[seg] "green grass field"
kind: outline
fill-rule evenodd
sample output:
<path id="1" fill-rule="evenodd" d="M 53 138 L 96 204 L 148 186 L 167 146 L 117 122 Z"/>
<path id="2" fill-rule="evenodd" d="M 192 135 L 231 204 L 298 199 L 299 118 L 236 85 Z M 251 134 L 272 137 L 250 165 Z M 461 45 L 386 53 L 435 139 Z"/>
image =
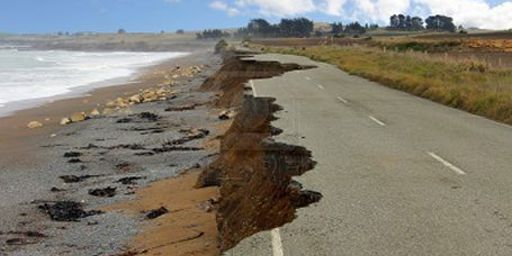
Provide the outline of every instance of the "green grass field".
<path id="1" fill-rule="evenodd" d="M 379 48 L 356 46 L 319 46 L 299 48 L 281 47 L 255 46 L 268 52 L 299 55 L 309 57 L 315 60 L 333 64 L 353 75 L 357 75 L 393 88 L 401 90 L 453 107 L 512 125 L 512 70 L 502 69 L 495 69 L 485 64 L 474 61 L 458 61 L 448 58 L 437 57 L 418 52 L 405 52 L 385 51 Z"/>

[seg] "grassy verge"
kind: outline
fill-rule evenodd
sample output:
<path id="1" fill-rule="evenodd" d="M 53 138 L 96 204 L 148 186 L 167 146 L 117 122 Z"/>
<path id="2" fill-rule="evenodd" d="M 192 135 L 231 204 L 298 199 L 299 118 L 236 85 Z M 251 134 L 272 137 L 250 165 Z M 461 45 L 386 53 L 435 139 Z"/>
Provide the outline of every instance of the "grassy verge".
<path id="1" fill-rule="evenodd" d="M 385 51 L 375 48 L 354 46 L 350 47 L 328 46 L 316 46 L 306 48 L 276 47 L 257 47 L 268 52 L 299 55 L 309 57 L 315 60 L 333 64 L 353 75 L 364 77 L 390 87 L 408 92 L 440 103 L 512 125 L 512 70 L 494 69 L 485 64 L 474 61 L 458 61 L 447 58 L 437 57 L 422 53 Z"/>

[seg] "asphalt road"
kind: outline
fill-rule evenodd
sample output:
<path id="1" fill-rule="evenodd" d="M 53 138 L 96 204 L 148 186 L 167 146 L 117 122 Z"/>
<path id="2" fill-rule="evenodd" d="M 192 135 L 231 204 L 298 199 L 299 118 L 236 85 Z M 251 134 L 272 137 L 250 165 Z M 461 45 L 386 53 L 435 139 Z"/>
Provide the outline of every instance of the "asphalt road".
<path id="1" fill-rule="evenodd" d="M 271 232 L 263 232 L 244 241 L 225 255 L 271 255 L 278 256 L 319 255 L 454 255 L 512 255 L 512 127 L 447 107 L 349 75 L 330 65 L 314 62 L 302 57 L 275 55 L 261 55 L 254 58 L 261 60 L 277 60 L 284 63 L 317 64 L 317 69 L 290 72 L 280 77 L 252 81 L 257 96 L 269 96 L 277 98 L 277 103 L 284 107 L 273 124 L 285 131 L 276 140 L 304 146 L 313 151 L 314 159 L 320 163 L 315 169 L 298 178 L 305 188 L 321 192 L 325 196 L 320 203 L 300 210 L 295 221 Z"/>

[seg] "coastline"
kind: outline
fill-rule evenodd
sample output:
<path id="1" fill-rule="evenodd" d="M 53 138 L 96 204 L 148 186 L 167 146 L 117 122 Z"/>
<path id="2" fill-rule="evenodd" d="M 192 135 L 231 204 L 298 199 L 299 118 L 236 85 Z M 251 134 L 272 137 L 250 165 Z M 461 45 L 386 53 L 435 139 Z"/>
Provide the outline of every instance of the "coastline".
<path id="1" fill-rule="evenodd" d="M 0 116 L 0 159 L 17 162 L 19 164 L 25 162 L 27 156 L 32 150 L 31 146 L 34 140 L 39 140 L 48 136 L 54 133 L 61 127 L 59 123 L 62 118 L 77 112 L 89 112 L 95 108 L 104 106 L 107 101 L 112 100 L 118 97 L 136 93 L 141 89 L 145 89 L 158 84 L 165 82 L 165 78 L 160 74 L 179 65 L 185 66 L 191 64 L 206 52 L 198 51 L 181 57 L 169 59 L 164 61 L 141 68 L 132 76 L 110 80 L 99 86 L 95 86 L 90 90 L 84 88 L 92 85 L 77 87 L 68 94 L 41 99 L 41 102 L 32 107 L 15 110 L 4 116 Z M 43 127 L 36 129 L 27 129 L 27 124 L 32 121 L 37 121 L 43 123 Z M 18 156 L 25 155 L 21 160 Z M 6 161 L 2 161 L 4 165 Z"/>
<path id="2" fill-rule="evenodd" d="M 128 201 L 145 191 L 159 191 L 158 195 L 150 197 L 158 204 L 168 199 L 167 191 L 172 190 L 181 195 L 187 195 L 190 200 L 181 202 L 209 225 L 204 227 L 207 234 L 195 242 L 211 244 L 211 249 L 216 251 L 215 213 L 197 209 L 197 203 L 216 197 L 218 193 L 215 189 L 199 190 L 192 189 L 199 173 L 187 170 L 206 165 L 212 161 L 219 149 L 216 142 L 225 129 L 218 117 L 219 110 L 210 108 L 209 104 L 216 96 L 210 92 L 200 92 L 199 87 L 220 65 L 219 59 L 207 51 L 197 51 L 185 57 L 175 59 L 141 70 L 135 82 L 99 88 L 75 98 L 62 99 L 34 108 L 18 111 L 10 116 L 0 118 L 0 172 L 2 176 L 0 183 L 0 213 L 3 217 L 0 221 L 0 253 L 16 253 L 25 255 L 74 255 L 90 255 L 100 253 L 117 253 L 130 243 L 135 235 L 148 225 L 155 226 L 150 222 L 140 221 L 140 211 L 127 215 L 123 212 L 109 211 L 80 222 L 58 222 L 50 220 L 39 208 L 50 202 L 65 201 L 69 200 L 79 202 L 89 209 L 100 209 Z M 172 88 L 174 96 L 166 100 L 145 103 L 85 121 L 64 126 L 59 124 L 61 118 L 77 112 L 89 112 L 93 109 L 119 97 L 125 97 L 139 93 L 141 89 L 151 88 L 170 81 L 166 75 L 175 69 L 176 65 L 183 67 L 199 65 L 204 66 L 199 74 L 193 77 L 185 76 L 175 79 Z M 208 129 L 207 134 L 186 144 L 203 149 L 199 151 L 178 148 L 167 152 L 165 146 L 161 150 L 162 142 L 185 135 L 194 138 L 195 128 Z M 118 194 L 113 198 L 94 197 L 89 194 L 91 190 L 107 187 L 114 186 Z M 62 177 L 68 175 L 99 177 L 76 183 L 63 182 Z M 80 151 L 79 163 L 75 164 L 65 157 L 66 153 Z M 180 108 L 194 103 L 198 107 L 189 111 L 165 111 L 169 107 Z M 31 121 L 40 121 L 45 125 L 37 129 L 27 129 L 27 123 Z M 139 145 L 145 150 L 125 149 L 123 145 Z M 156 120 L 147 120 L 143 117 L 146 112 L 158 116 Z M 118 183 L 124 178 L 128 179 L 139 176 L 136 182 Z M 137 119 L 125 124 L 118 121 L 125 119 Z M 171 205 L 170 213 L 177 211 L 188 216 Z M 34 232 L 42 237 L 25 236 Z M 156 153 L 140 152 L 151 149 Z M 167 221 L 165 216 L 156 223 Z"/>

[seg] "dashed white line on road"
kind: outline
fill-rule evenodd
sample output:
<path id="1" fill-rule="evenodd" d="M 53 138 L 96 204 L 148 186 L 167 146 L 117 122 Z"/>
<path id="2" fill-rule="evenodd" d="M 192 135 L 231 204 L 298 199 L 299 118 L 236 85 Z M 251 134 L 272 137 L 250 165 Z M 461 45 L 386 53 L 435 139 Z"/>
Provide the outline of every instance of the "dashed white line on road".
<path id="1" fill-rule="evenodd" d="M 253 96 L 256 97 L 257 97 L 257 93 L 255 88 L 254 83 L 251 79 L 249 82 L 249 83 L 253 92 Z"/>
<path id="2" fill-rule="evenodd" d="M 307 76 L 304 78 L 309 81 L 311 80 L 311 78 Z"/>
<path id="3" fill-rule="evenodd" d="M 443 164 L 443 165 L 447 167 L 453 171 L 460 175 L 466 175 L 466 172 L 465 172 L 459 168 L 449 162 L 438 155 L 432 152 L 427 152 L 428 154 L 436 160 Z"/>
<path id="4" fill-rule="evenodd" d="M 381 126 L 386 126 L 386 124 L 373 116 L 369 116 L 370 119 Z"/>
<path id="5" fill-rule="evenodd" d="M 273 256 L 284 256 L 284 254 L 281 237 L 280 232 L 278 228 L 271 230 L 272 246 Z"/>
<path id="6" fill-rule="evenodd" d="M 345 99 L 341 97 L 337 97 L 338 100 L 345 104 L 348 104 L 348 100 Z"/>
<path id="7" fill-rule="evenodd" d="M 325 89 L 321 84 L 317 84 L 317 87 L 322 90 L 326 90 Z"/>

